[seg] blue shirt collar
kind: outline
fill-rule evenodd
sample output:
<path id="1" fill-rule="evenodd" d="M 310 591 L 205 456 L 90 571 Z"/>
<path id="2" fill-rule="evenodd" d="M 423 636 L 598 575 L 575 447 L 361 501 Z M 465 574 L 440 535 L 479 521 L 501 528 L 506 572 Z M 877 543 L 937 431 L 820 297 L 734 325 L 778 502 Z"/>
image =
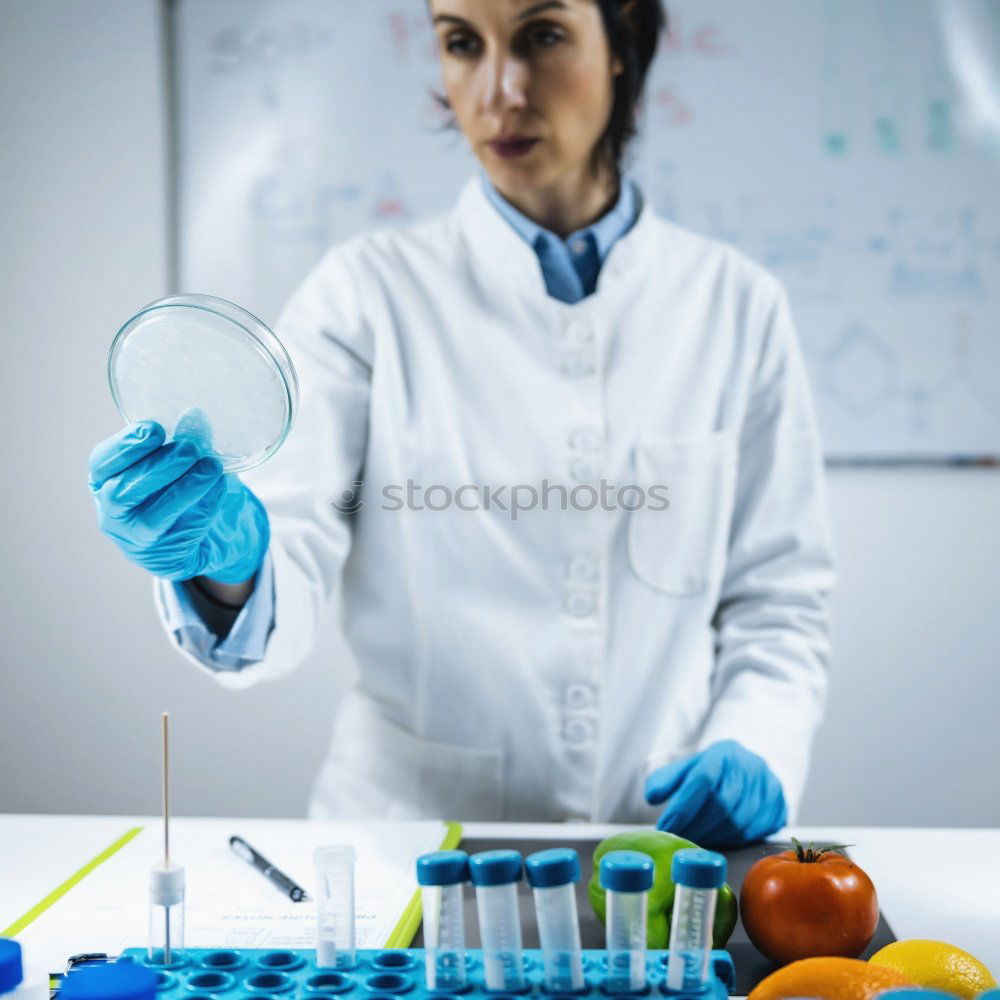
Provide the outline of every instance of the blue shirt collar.
<path id="1" fill-rule="evenodd" d="M 564 240 L 524 215 L 498 192 L 484 173 L 482 179 L 485 192 L 491 203 L 523 239 L 537 252 L 554 244 L 563 244 L 570 248 L 578 240 L 592 237 L 601 264 L 617 240 L 631 228 L 637 218 L 638 199 L 634 185 L 629 179 L 623 178 L 619 195 L 615 205 L 603 216 L 591 225 L 572 233 Z"/>

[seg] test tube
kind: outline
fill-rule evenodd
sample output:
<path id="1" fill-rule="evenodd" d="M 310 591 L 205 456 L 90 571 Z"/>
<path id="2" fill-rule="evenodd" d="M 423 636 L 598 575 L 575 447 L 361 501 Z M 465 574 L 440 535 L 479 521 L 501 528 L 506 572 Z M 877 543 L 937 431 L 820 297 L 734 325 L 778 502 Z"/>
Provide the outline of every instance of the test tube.
<path id="1" fill-rule="evenodd" d="M 180 959 L 184 944 L 185 868 L 168 862 L 151 868 L 149 888 L 150 895 L 148 960 L 154 964 L 169 966 Z"/>
<path id="2" fill-rule="evenodd" d="M 727 866 L 725 857 L 715 852 L 693 848 L 676 851 L 672 859 L 671 876 L 676 887 L 672 915 L 666 983 L 666 989 L 673 992 L 697 992 L 708 986 L 712 973 L 710 967 L 714 915 L 718 890 L 725 882 Z"/>
<path id="3" fill-rule="evenodd" d="M 317 966 L 323 968 L 352 967 L 356 964 L 354 886 L 355 851 L 350 845 L 330 845 L 317 848 L 314 854 L 317 889 Z"/>
<path id="4" fill-rule="evenodd" d="M 576 851 L 568 848 L 557 848 L 537 852 L 525 858 L 525 869 L 528 881 L 533 889 L 544 969 L 544 979 L 547 990 L 552 993 L 562 993 L 582 990 L 585 986 L 579 925 L 574 885 L 581 877 L 579 859 Z"/>
<path id="5" fill-rule="evenodd" d="M 483 954 L 485 986 L 487 990 L 513 992 L 523 989 L 527 984 L 524 968 L 516 884 L 522 879 L 523 870 L 521 854 L 514 850 L 495 850 L 473 854 L 469 860 L 471 880 L 475 886 L 478 917 Z"/>
<path id="6" fill-rule="evenodd" d="M 463 899 L 463 885 L 469 878 L 468 854 L 464 851 L 452 850 L 425 854 L 417 859 L 416 867 L 417 881 L 421 887 L 425 957 L 425 981 L 428 990 L 440 990 L 456 993 L 463 991 L 467 985 Z"/>
<path id="7" fill-rule="evenodd" d="M 606 891 L 606 939 L 608 974 L 606 990 L 611 993 L 632 993 L 644 991 L 646 985 L 647 907 L 648 893 L 653 884 L 654 868 L 653 859 L 644 853 L 633 851 L 612 851 L 602 857 L 599 868 L 599 883 Z"/>

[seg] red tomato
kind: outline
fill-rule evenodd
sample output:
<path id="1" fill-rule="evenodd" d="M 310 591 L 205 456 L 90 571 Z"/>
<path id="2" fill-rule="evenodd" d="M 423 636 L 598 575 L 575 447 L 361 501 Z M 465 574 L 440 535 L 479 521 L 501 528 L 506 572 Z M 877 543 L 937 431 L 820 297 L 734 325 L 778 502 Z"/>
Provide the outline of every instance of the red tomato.
<path id="1" fill-rule="evenodd" d="M 814 850 L 797 844 L 796 849 L 763 858 L 753 865 L 743 881 L 740 897 L 740 915 L 750 940 L 766 957 L 780 964 L 814 956 L 840 956 L 854 958 L 861 954 L 873 937 L 879 918 L 879 907 L 874 885 L 866 873 L 843 855 L 831 850 Z"/>

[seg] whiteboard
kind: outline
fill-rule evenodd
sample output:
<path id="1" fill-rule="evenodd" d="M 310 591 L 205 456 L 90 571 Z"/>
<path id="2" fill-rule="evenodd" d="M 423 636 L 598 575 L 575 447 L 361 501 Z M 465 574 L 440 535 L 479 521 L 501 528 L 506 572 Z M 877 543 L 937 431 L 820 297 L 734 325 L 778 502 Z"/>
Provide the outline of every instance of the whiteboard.
<path id="1" fill-rule="evenodd" d="M 774 272 L 790 291 L 829 458 L 859 460 L 1000 455 L 1000 0 L 667 0 L 672 25 L 652 69 L 632 173 L 658 212 L 691 229 L 733 242 Z M 435 41 L 421 0 L 175 0 L 173 22 L 179 220 L 178 251 L 180 286 L 231 298 L 272 323 L 287 297 L 326 247 L 373 226 L 406 222 L 449 207 L 476 163 L 432 96 L 439 83 Z"/>

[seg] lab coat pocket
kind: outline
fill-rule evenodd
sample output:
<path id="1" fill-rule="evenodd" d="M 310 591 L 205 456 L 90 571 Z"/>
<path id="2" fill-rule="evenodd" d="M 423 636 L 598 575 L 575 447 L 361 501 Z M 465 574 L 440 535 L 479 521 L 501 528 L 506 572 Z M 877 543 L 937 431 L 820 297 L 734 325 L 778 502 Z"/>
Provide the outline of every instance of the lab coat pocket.
<path id="1" fill-rule="evenodd" d="M 635 482 L 646 491 L 646 504 L 629 514 L 628 539 L 629 560 L 634 573 L 651 588 L 676 596 L 691 596 L 703 593 L 710 584 L 719 582 L 724 571 L 734 499 L 736 472 L 736 449 L 734 437 L 725 431 L 691 437 L 640 442 L 634 449 Z"/>
<path id="2" fill-rule="evenodd" d="M 317 780 L 310 811 L 313 817 L 342 818 L 366 816 L 393 819 L 428 817 L 494 821 L 502 818 L 503 752 L 441 742 L 417 735 L 388 718 L 371 699 L 355 691 L 348 695 L 339 714 L 330 752 Z"/>

